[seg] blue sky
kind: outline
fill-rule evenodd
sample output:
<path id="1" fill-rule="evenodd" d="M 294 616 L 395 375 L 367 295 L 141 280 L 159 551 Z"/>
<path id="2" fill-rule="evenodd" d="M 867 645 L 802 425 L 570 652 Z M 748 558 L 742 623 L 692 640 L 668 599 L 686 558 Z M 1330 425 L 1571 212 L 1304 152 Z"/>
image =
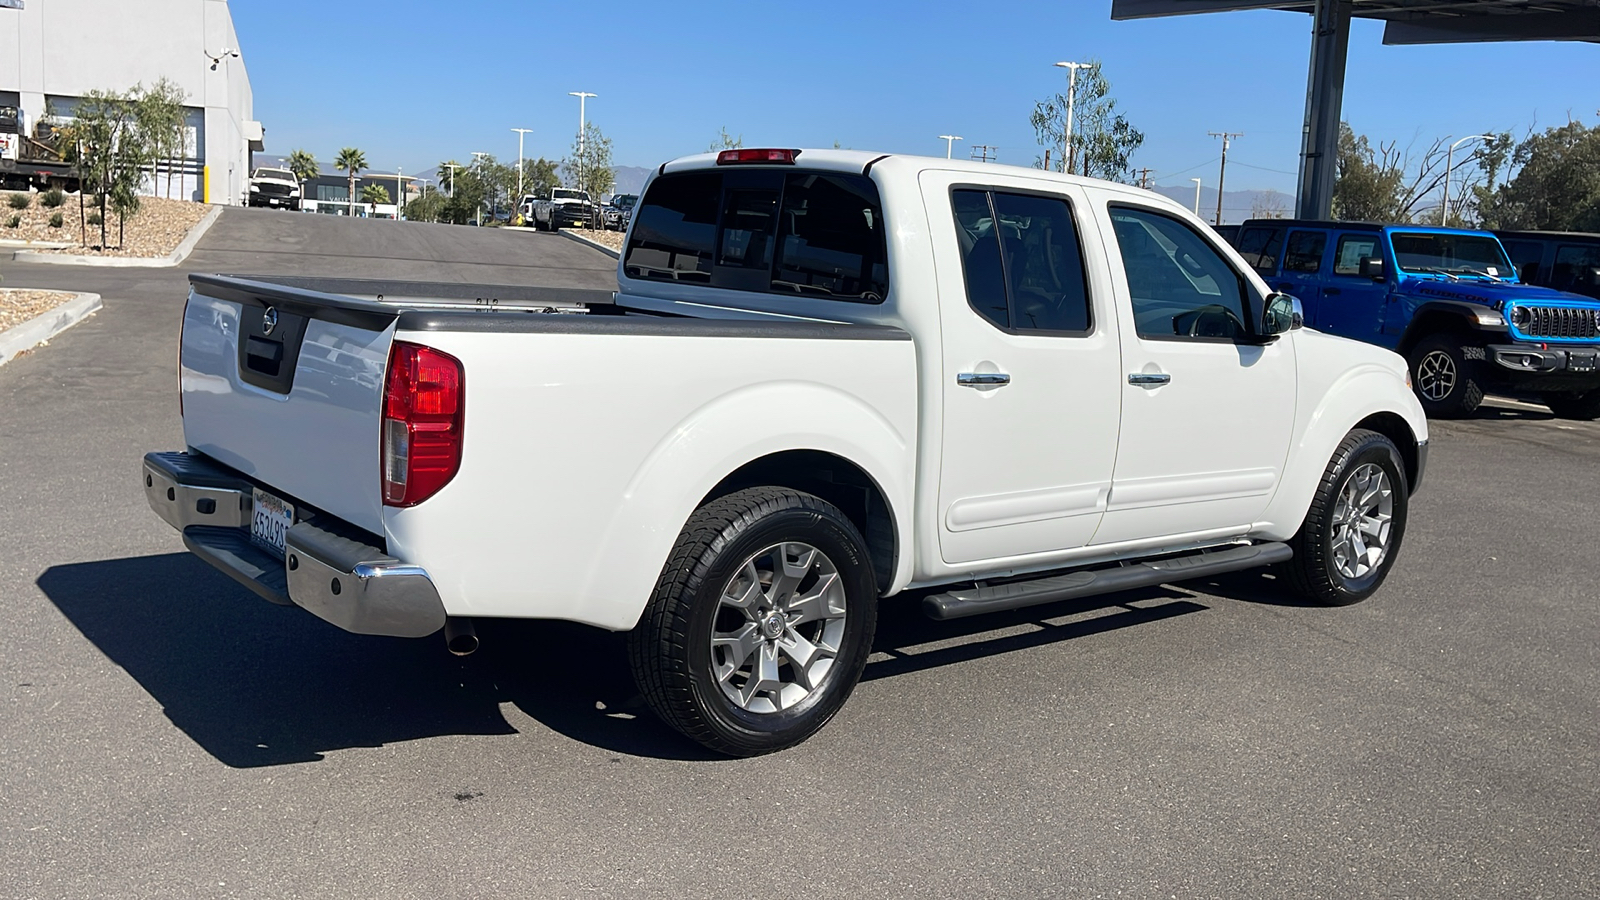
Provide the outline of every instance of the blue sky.
<path id="1" fill-rule="evenodd" d="M 645 166 L 706 148 L 723 126 L 752 146 L 825 146 L 942 155 L 942 132 L 963 135 L 957 154 L 974 142 L 998 146 L 1000 162 L 1029 165 L 1040 152 L 1028 121 L 1034 102 L 1061 88 L 1065 73 L 1052 62 L 1100 57 L 1120 107 L 1147 137 L 1133 164 L 1153 168 L 1156 183 L 1186 185 L 1197 174 L 1214 187 L 1219 144 L 1206 131 L 1245 132 L 1230 152 L 1228 187 L 1294 191 L 1311 25 L 1310 16 L 1271 10 L 1112 23 L 1109 0 L 947 2 L 679 3 L 414 2 L 410 0 L 262 3 L 233 0 L 232 11 L 270 154 L 304 146 L 326 162 L 344 145 L 359 146 L 376 169 L 417 168 L 480 150 L 515 159 L 518 127 L 535 129 L 526 137 L 526 155 L 564 156 L 577 129 L 578 103 L 567 91 L 589 90 L 588 117 L 613 139 L 615 164 Z M 1379 23 L 1357 21 L 1352 34 L 1344 113 L 1355 129 L 1377 139 L 1425 144 L 1434 137 L 1559 124 L 1571 116 L 1593 124 L 1600 98 L 1600 45 L 1569 43 L 1481 44 L 1385 48 Z"/>

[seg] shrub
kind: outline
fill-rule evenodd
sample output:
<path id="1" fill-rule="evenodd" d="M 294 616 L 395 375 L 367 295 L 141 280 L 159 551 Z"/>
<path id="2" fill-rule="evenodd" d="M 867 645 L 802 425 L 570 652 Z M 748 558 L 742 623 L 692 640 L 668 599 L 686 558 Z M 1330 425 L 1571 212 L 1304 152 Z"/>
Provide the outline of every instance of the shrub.
<path id="1" fill-rule="evenodd" d="M 48 223 L 51 228 L 59 228 L 63 226 L 64 222 L 64 214 L 58 211 L 50 216 Z"/>
<path id="2" fill-rule="evenodd" d="M 102 217 L 100 213 L 96 212 L 91 212 L 86 218 L 86 224 L 92 226 L 99 226 L 102 222 Z"/>
<path id="3" fill-rule="evenodd" d="M 13 209 L 19 210 L 28 208 L 31 204 L 31 197 L 26 193 L 14 193 L 9 196 L 8 202 L 9 206 Z"/>
<path id="4" fill-rule="evenodd" d="M 7 227 L 14 229 L 19 228 L 21 223 L 21 218 L 20 214 L 12 214 L 7 221 Z"/>
<path id="5" fill-rule="evenodd" d="M 40 202 L 43 207 L 50 208 L 55 208 L 59 207 L 64 203 L 65 197 L 63 191 L 57 187 L 53 187 L 40 195 Z"/>

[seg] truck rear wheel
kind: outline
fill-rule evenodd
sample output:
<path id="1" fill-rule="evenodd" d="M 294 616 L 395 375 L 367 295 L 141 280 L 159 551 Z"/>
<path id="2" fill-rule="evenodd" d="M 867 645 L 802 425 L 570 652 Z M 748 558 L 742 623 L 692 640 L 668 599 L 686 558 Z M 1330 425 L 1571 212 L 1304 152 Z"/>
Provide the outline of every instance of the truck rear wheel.
<path id="1" fill-rule="evenodd" d="M 1428 416 L 1445 418 L 1469 415 L 1477 409 L 1483 399 L 1481 360 L 1471 358 L 1460 340 L 1447 334 L 1423 338 L 1411 352 L 1409 360 L 1413 388 Z"/>
<path id="2" fill-rule="evenodd" d="M 1594 420 L 1600 417 L 1600 387 L 1583 393 L 1576 392 L 1547 394 L 1541 397 L 1543 401 L 1557 417 L 1565 419 L 1582 420 Z"/>
<path id="3" fill-rule="evenodd" d="M 1295 556 L 1282 567 L 1291 585 L 1303 598 L 1319 605 L 1342 606 L 1363 601 L 1380 587 L 1392 566 L 1404 536 L 1408 512 L 1409 489 L 1400 452 L 1386 436 L 1359 428 L 1349 433 L 1330 459 L 1303 524 L 1289 543 Z"/>
<path id="4" fill-rule="evenodd" d="M 629 637 L 629 655 L 637 685 L 654 712 L 679 732 L 713 750 L 735 756 L 752 756 L 793 747 L 817 732 L 841 708 L 859 679 L 875 632 L 877 585 L 863 537 L 843 512 L 815 496 L 783 488 L 763 487 L 740 490 L 704 505 L 686 523 L 639 623 Z"/>

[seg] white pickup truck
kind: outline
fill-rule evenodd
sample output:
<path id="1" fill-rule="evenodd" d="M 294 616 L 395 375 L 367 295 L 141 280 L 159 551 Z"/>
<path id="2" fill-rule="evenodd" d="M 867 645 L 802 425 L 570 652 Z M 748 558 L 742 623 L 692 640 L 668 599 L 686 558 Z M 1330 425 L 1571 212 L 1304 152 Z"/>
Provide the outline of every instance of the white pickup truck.
<path id="1" fill-rule="evenodd" d="M 554 231 L 565 226 L 587 225 L 594 219 L 595 211 L 587 191 L 556 187 L 548 197 L 535 200 L 532 206 L 532 216 L 534 227 L 540 230 Z"/>
<path id="2" fill-rule="evenodd" d="M 1026 169 L 860 152 L 739 149 L 669 161 L 646 184 L 619 263 L 615 303 L 537 291 L 504 301 L 441 285 L 377 286 L 194 275 L 183 321 L 180 363 L 185 451 L 146 455 L 142 474 L 149 502 L 195 552 L 265 597 L 366 635 L 423 636 L 442 629 L 456 653 L 475 648 L 474 617 L 549 617 L 630 633 L 630 662 L 648 705 L 685 735 L 723 753 L 749 755 L 789 747 L 817 731 L 846 701 L 870 652 L 880 599 L 910 593 L 938 620 L 1277 564 L 1284 587 L 1325 605 L 1358 602 L 1377 589 L 1396 560 L 1427 457 L 1427 424 L 1397 354 L 1303 328 L 1298 300 L 1272 292 L 1228 245 L 1181 207 L 1146 190 Z"/>

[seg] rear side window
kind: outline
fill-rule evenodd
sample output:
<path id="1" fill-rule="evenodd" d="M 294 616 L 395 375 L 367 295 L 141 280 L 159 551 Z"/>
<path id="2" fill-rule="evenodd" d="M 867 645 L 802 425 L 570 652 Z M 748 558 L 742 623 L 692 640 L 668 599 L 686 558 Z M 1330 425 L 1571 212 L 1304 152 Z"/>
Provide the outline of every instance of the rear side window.
<path id="1" fill-rule="evenodd" d="M 1522 281 L 1532 283 L 1537 279 L 1544 252 L 1544 245 L 1538 242 L 1526 241 L 1506 241 L 1504 246 L 1513 265 Z"/>
<path id="2" fill-rule="evenodd" d="M 1283 230 L 1276 228 L 1251 228 L 1242 230 L 1238 238 L 1238 248 L 1245 261 L 1259 272 L 1266 275 L 1276 274 L 1283 245 Z"/>
<path id="3" fill-rule="evenodd" d="M 1086 277 L 1077 233 L 1069 205 L 1063 198 L 976 190 L 953 190 L 952 199 L 961 246 L 969 303 L 976 312 L 1003 329 L 1084 335 L 1091 325 Z"/>
<path id="4" fill-rule="evenodd" d="M 1360 235 L 1343 235 L 1337 244 L 1334 265 L 1334 275 L 1360 275 L 1360 259 L 1378 255 L 1375 250 L 1376 244 L 1376 236 Z"/>
<path id="5" fill-rule="evenodd" d="M 888 291 L 887 245 L 881 204 L 876 186 L 865 176 L 755 168 L 730 172 L 708 171 L 669 174 L 656 178 L 634 213 L 635 222 L 623 269 L 630 278 L 688 281 L 741 290 L 804 295 L 859 302 L 880 303 Z"/>
<path id="6" fill-rule="evenodd" d="M 1591 271 L 1600 265 L 1600 246 L 1560 245 L 1556 250 L 1552 272 L 1552 285 L 1558 289 L 1588 294 L 1594 291 L 1595 286 L 1591 279 Z"/>
<path id="7" fill-rule="evenodd" d="M 1327 234 L 1319 231 L 1295 231 L 1290 234 L 1286 248 L 1283 271 L 1290 272 L 1314 274 L 1319 271 L 1326 244 Z"/>

